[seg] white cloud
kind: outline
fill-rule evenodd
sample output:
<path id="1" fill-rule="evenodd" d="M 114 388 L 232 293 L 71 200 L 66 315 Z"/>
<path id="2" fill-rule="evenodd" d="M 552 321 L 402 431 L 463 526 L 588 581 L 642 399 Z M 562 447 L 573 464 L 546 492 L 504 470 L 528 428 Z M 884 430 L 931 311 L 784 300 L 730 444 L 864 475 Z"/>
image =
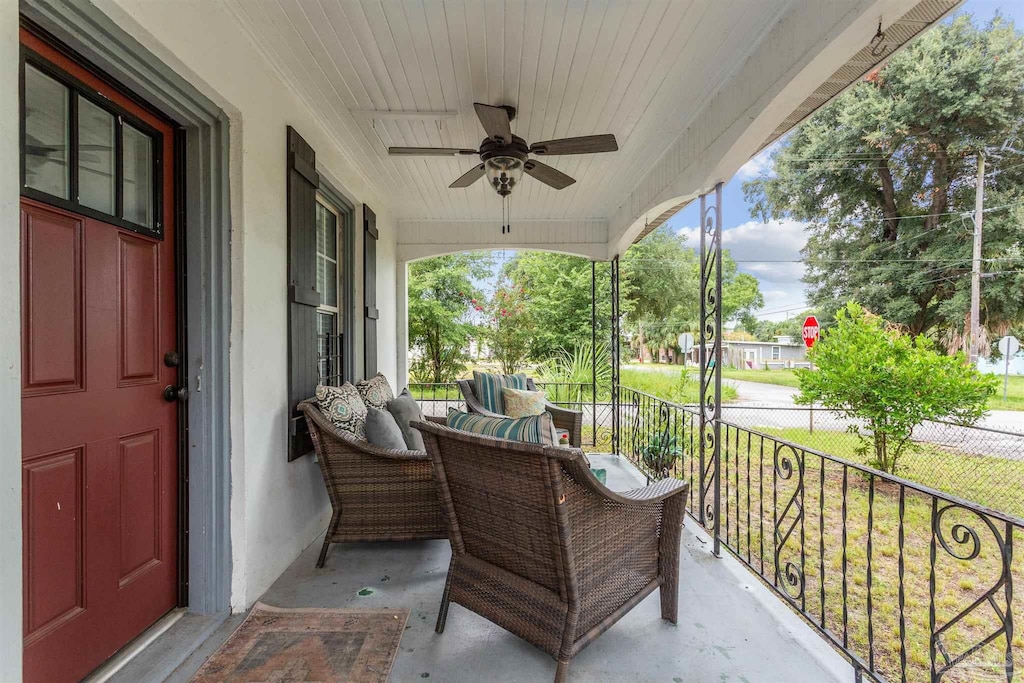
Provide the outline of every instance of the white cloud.
<path id="1" fill-rule="evenodd" d="M 771 154 L 781 145 L 781 140 L 777 140 L 752 158 L 737 171 L 736 177 L 744 181 L 753 179 L 765 172 L 772 176 Z"/>
<path id="2" fill-rule="evenodd" d="M 786 319 L 787 311 L 780 309 L 793 308 L 801 309 L 806 300 L 806 288 L 801 279 L 805 271 L 800 252 L 806 242 L 805 223 L 794 221 L 782 221 L 764 222 L 750 221 L 723 231 L 723 245 L 737 262 L 740 271 L 750 273 L 756 277 L 765 300 L 763 311 L 777 311 L 763 316 L 767 319 Z M 679 229 L 679 233 L 685 236 L 689 245 L 696 249 L 699 244 L 699 227 L 691 226 Z M 792 316 L 800 310 L 794 310 L 787 313 Z"/>

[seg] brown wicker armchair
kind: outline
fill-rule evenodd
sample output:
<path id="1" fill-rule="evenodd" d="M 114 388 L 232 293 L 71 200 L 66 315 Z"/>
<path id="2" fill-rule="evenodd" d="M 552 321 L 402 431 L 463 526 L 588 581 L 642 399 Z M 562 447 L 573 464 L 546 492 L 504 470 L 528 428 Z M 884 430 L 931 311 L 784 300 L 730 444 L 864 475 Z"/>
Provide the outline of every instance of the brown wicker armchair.
<path id="1" fill-rule="evenodd" d="M 428 539 L 447 538 L 447 528 L 438 499 L 430 457 L 424 452 L 391 450 L 372 445 L 336 428 L 321 411 L 314 399 L 301 402 L 299 408 L 304 412 L 332 506 L 333 512 L 316 566 L 323 567 L 330 543 L 343 542 Z"/>
<path id="2" fill-rule="evenodd" d="M 456 602 L 533 644 L 557 659 L 556 683 L 566 680 L 570 659 L 659 587 L 662 618 L 675 623 L 677 618 L 680 542 L 689 483 L 669 478 L 646 487 L 622 493 L 611 492 L 592 475 L 579 450 L 522 443 L 469 434 L 433 424 L 418 423 L 433 461 L 439 493 L 449 524 L 452 558 L 435 630 L 443 633 L 450 600 Z"/>
<path id="3" fill-rule="evenodd" d="M 545 410 L 551 413 L 555 428 L 569 431 L 569 444 L 576 447 L 581 447 L 582 418 L 584 413 L 562 408 L 548 402 Z M 468 412 L 481 414 L 492 417 L 506 417 L 490 411 L 483 407 L 476 395 L 475 381 L 469 379 L 456 381 L 467 405 Z M 537 390 L 533 379 L 528 377 L 527 382 L 529 390 L 533 391 Z"/>

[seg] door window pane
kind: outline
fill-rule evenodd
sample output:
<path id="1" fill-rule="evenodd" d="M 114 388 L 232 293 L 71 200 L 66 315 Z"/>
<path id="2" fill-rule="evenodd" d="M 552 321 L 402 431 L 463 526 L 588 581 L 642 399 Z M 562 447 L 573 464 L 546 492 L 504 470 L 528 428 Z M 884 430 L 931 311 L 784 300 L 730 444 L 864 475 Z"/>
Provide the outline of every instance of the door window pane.
<path id="1" fill-rule="evenodd" d="M 30 65 L 25 66 L 25 186 L 65 199 L 69 199 L 69 92 L 67 88 Z"/>
<path id="2" fill-rule="evenodd" d="M 114 143 L 115 137 L 115 121 L 113 115 L 80 96 L 78 103 L 78 117 L 79 121 L 78 136 L 79 202 L 83 205 L 110 214 L 115 213 Z"/>
<path id="3" fill-rule="evenodd" d="M 153 227 L 154 220 L 153 181 L 153 143 L 151 137 L 127 124 L 123 125 L 123 219 L 147 227 Z"/>

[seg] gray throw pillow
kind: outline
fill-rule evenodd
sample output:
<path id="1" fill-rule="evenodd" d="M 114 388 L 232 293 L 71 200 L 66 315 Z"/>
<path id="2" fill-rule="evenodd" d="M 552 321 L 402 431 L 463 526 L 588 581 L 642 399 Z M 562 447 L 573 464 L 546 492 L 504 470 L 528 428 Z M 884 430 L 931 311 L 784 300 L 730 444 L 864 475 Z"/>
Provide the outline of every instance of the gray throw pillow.
<path id="1" fill-rule="evenodd" d="M 411 422 L 423 420 L 422 411 L 406 387 L 398 397 L 387 402 L 387 408 L 396 421 L 409 450 L 425 451 L 425 446 L 422 436 L 418 430 L 410 426 Z"/>
<path id="2" fill-rule="evenodd" d="M 370 444 L 380 447 L 395 450 L 406 450 L 407 448 L 402 432 L 397 425 L 394 417 L 389 412 L 368 406 L 365 427 L 367 440 Z"/>

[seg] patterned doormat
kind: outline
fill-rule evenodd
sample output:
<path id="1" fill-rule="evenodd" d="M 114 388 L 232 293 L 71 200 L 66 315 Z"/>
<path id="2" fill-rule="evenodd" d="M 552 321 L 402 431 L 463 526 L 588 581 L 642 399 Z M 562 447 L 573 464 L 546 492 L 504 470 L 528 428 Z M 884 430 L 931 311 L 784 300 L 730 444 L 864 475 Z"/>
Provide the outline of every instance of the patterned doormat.
<path id="1" fill-rule="evenodd" d="M 293 683 L 313 681 L 324 683 L 385 683 L 388 679 L 409 614 L 409 610 L 361 609 L 284 609 L 257 603 L 244 621 L 229 638 L 205 663 L 192 679 L 193 683 Z"/>

